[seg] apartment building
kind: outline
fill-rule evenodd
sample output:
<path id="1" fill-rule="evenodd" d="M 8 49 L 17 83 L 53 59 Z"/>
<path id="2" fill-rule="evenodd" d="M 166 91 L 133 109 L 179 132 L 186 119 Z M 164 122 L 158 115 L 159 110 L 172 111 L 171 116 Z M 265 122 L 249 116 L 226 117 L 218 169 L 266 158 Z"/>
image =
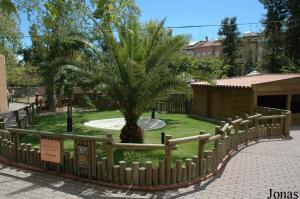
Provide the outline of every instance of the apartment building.
<path id="1" fill-rule="evenodd" d="M 255 64 L 261 60 L 262 52 L 262 39 L 259 33 L 247 32 L 242 35 L 244 36 L 239 38 L 239 46 L 238 44 L 239 54 L 237 60 L 236 59 L 237 63 L 241 64 L 245 63 L 245 62 L 250 56 L 252 60 Z M 194 42 L 188 45 L 183 50 L 194 57 L 206 57 L 204 56 L 220 57 L 222 52 L 222 45 L 221 40 L 215 40 L 211 41 L 206 37 L 205 41 Z"/>

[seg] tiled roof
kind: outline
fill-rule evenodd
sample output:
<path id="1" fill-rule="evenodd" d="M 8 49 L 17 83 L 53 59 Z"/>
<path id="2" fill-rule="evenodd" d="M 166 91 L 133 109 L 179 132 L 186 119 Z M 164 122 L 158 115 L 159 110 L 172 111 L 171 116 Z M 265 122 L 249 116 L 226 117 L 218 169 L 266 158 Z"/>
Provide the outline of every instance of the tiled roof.
<path id="1" fill-rule="evenodd" d="M 189 49 L 193 49 L 205 47 L 210 47 L 221 46 L 221 42 L 220 40 L 216 40 L 214 41 L 200 41 L 191 45 L 187 45 L 184 49 L 188 50 Z"/>
<path id="2" fill-rule="evenodd" d="M 207 41 L 200 46 L 202 47 L 206 47 L 221 46 L 222 45 L 220 40 L 215 40 L 217 41 Z"/>
<path id="3" fill-rule="evenodd" d="M 191 83 L 191 85 L 208 86 L 227 87 L 246 88 L 250 88 L 254 85 L 270 82 L 277 81 L 294 78 L 296 77 L 300 77 L 300 73 L 289 73 L 284 74 L 265 74 L 246 76 L 236 77 L 220 79 L 216 80 L 214 85 L 212 85 L 207 82 L 203 81 L 195 82 Z"/>

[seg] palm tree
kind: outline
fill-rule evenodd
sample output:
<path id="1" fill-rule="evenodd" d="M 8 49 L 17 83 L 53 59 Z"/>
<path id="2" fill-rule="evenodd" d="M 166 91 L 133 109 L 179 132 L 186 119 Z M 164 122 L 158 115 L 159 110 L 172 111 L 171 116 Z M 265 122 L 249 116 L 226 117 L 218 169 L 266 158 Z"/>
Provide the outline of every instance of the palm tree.
<path id="1" fill-rule="evenodd" d="M 158 99 L 163 95 L 167 94 L 169 90 L 175 87 L 186 83 L 167 66 L 175 56 L 176 57 L 186 43 L 188 39 L 182 35 L 172 36 L 171 32 L 164 28 L 164 20 L 160 22 L 151 22 L 142 27 L 136 17 L 129 17 L 127 21 L 124 25 L 117 27 L 117 37 L 111 29 L 106 26 L 106 29 L 102 28 L 102 32 L 106 46 L 106 53 L 108 53 L 110 59 L 103 63 L 102 80 L 106 92 L 116 104 L 126 120 L 126 124 L 121 131 L 120 138 L 122 142 L 130 142 L 139 143 L 143 142 L 143 129 L 136 124 L 141 115 L 151 107 L 154 101 Z"/>

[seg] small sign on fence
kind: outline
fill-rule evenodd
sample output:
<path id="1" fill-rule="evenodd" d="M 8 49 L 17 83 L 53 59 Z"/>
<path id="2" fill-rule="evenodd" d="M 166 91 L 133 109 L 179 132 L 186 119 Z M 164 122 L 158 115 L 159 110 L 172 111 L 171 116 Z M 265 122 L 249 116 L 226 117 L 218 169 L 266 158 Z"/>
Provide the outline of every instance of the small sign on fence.
<path id="1" fill-rule="evenodd" d="M 86 146 L 82 146 L 78 145 L 78 163 L 80 168 L 88 168 L 89 163 L 88 156 L 88 147 Z"/>
<path id="2" fill-rule="evenodd" d="M 50 162 L 59 163 L 61 162 L 61 142 L 57 140 L 41 139 L 40 145 L 41 149 L 41 160 Z"/>

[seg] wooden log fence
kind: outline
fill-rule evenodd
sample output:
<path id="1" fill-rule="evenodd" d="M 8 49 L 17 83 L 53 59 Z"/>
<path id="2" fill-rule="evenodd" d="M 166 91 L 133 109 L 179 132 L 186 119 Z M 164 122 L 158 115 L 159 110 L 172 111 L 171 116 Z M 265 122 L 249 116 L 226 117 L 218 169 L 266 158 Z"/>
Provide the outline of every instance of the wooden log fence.
<path id="1" fill-rule="evenodd" d="M 116 143 L 111 134 L 107 134 L 106 137 L 90 136 L 84 136 L 69 134 L 58 134 L 49 132 L 28 130 L 13 128 L 6 129 L 4 125 L 0 125 L 0 158 L 20 164 L 44 170 L 67 174 L 100 182 L 104 185 L 111 185 L 135 189 L 158 190 L 185 186 L 199 182 L 210 176 L 218 174 L 224 163 L 234 153 L 251 142 L 256 142 L 262 139 L 273 138 L 281 138 L 289 135 L 289 116 L 290 112 L 281 112 L 280 114 L 274 115 L 267 115 L 257 114 L 250 116 L 246 115 L 244 118 L 236 117 L 232 119 L 229 118 L 227 122 L 222 122 L 220 126 L 216 126 L 214 134 L 209 134 L 201 130 L 198 135 L 173 139 L 171 135 L 165 135 L 164 144 L 148 144 Z M 130 164 L 125 160 L 120 161 L 116 164 L 114 158 L 114 151 L 117 149 L 133 151 L 140 150 L 160 150 L 164 151 L 164 159 L 158 161 L 157 167 L 151 160 L 144 163 L 138 161 L 134 161 Z M 60 160 L 58 163 L 44 160 L 42 158 L 43 149 L 41 145 L 33 145 L 29 143 L 20 143 L 20 135 L 24 136 L 29 135 L 33 135 L 48 141 L 51 140 L 60 142 Z M 180 147 L 180 144 L 186 143 L 198 141 L 197 155 L 181 160 L 172 161 L 172 152 Z M 64 140 L 73 140 L 74 144 L 74 149 L 68 151 L 64 149 Z M 36 117 L 35 106 L 30 105 L 25 112 L 29 112 L 28 118 Z M 96 150 L 98 144 L 102 145 L 105 155 L 99 155 Z M 213 142 L 211 150 L 205 150 L 205 145 Z M 0 124 L 4 121 L 0 117 Z M 28 119 L 29 124 L 33 119 Z"/>

